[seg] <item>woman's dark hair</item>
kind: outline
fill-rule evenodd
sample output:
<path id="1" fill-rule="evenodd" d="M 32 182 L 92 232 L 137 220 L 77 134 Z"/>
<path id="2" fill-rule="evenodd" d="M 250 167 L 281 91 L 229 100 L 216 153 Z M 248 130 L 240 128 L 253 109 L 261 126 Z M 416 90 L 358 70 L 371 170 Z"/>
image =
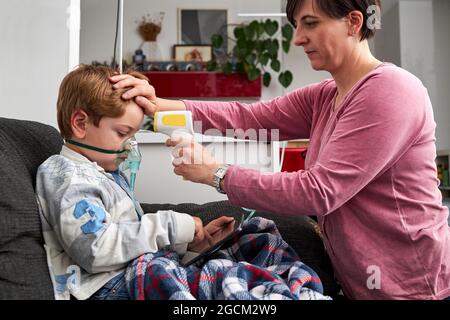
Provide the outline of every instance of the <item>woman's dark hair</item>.
<path id="1" fill-rule="evenodd" d="M 367 22 L 372 13 L 367 13 L 369 6 L 377 6 L 381 8 L 381 0 L 312 0 L 317 4 L 318 8 L 330 17 L 339 19 L 347 16 L 352 11 L 359 11 L 364 15 L 364 20 L 361 31 L 361 40 L 369 39 L 375 35 L 375 28 L 369 28 Z M 287 17 L 291 24 L 295 26 L 295 21 L 294 16 L 296 9 L 302 6 L 305 0 L 288 0 L 286 10 Z"/>

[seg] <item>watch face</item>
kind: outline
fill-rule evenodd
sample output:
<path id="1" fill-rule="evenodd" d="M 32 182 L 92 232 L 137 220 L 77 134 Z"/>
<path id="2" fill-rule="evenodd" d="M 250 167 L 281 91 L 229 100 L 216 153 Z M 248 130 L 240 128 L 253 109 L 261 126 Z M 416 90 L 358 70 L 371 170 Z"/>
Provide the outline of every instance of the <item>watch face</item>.
<path id="1" fill-rule="evenodd" d="M 220 177 L 223 178 L 226 172 L 225 168 L 220 168 L 219 173 Z"/>

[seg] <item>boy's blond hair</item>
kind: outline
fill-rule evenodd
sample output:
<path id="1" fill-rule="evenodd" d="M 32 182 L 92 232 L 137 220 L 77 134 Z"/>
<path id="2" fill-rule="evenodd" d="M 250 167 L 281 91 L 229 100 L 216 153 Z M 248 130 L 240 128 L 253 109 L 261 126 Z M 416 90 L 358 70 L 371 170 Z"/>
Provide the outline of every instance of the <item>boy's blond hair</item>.
<path id="1" fill-rule="evenodd" d="M 80 65 L 78 68 L 68 74 L 63 80 L 60 86 L 57 104 L 57 117 L 59 129 L 63 138 L 68 139 L 72 137 L 72 131 L 70 119 L 73 113 L 79 110 L 85 111 L 95 126 L 99 125 L 100 120 L 104 117 L 118 118 L 124 114 L 127 101 L 120 98 L 126 89 L 115 90 L 110 82 L 109 78 L 115 74 L 114 69 L 104 66 Z M 135 71 L 127 71 L 127 73 L 135 77 L 148 80 L 145 76 Z"/>

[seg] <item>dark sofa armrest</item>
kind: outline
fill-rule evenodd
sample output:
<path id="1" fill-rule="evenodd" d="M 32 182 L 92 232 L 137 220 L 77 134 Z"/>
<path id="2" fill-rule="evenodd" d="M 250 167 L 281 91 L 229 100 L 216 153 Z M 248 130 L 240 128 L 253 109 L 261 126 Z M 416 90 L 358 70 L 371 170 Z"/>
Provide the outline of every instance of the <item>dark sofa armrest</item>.
<path id="1" fill-rule="evenodd" d="M 305 216 L 290 216 L 265 212 L 256 212 L 256 216 L 267 218 L 275 222 L 284 240 L 296 251 L 299 256 L 301 261 L 313 269 L 319 276 L 323 285 L 325 295 L 336 296 L 341 287 L 336 283 L 331 263 L 325 249 L 318 230 L 319 230 L 317 223 L 309 217 Z M 227 201 L 220 201 L 201 204 L 186 203 L 180 204 L 141 204 L 145 213 L 153 213 L 162 210 L 172 210 L 178 212 L 186 213 L 201 218 L 205 225 L 212 220 L 223 215 L 235 217 L 238 220 L 243 212 L 241 208 L 233 206 Z"/>

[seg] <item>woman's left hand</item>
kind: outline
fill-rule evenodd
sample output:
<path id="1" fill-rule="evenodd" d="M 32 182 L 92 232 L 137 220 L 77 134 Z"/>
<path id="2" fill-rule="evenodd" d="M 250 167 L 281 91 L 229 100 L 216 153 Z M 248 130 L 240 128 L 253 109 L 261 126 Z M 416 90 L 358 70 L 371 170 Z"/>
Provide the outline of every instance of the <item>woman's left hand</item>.
<path id="1" fill-rule="evenodd" d="M 220 166 L 209 152 L 201 145 L 190 139 L 181 139 L 171 138 L 166 141 L 166 145 L 170 147 L 174 147 L 172 154 L 174 156 L 173 165 L 175 174 L 181 176 L 185 179 L 196 183 L 200 183 L 213 186 L 213 175 Z"/>

